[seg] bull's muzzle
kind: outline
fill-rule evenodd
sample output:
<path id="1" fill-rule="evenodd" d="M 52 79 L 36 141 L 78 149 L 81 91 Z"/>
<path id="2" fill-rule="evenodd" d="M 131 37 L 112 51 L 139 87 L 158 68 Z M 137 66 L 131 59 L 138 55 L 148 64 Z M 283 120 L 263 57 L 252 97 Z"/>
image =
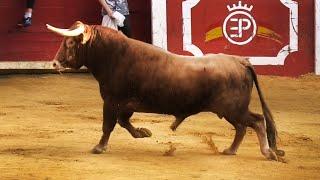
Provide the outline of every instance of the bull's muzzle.
<path id="1" fill-rule="evenodd" d="M 53 60 L 52 64 L 53 68 L 59 71 L 61 71 L 65 70 L 65 69 L 58 60 Z"/>

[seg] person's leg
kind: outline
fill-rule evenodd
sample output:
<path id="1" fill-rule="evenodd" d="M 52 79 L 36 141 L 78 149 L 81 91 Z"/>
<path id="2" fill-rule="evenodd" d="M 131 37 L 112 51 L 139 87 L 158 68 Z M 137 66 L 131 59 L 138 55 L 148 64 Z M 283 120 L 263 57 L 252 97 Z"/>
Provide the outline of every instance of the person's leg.
<path id="1" fill-rule="evenodd" d="M 27 13 L 29 16 L 26 17 L 31 17 L 32 16 L 32 12 L 35 2 L 35 0 L 28 0 L 26 1 L 26 5 L 25 18 Z"/>
<path id="2" fill-rule="evenodd" d="M 31 25 L 32 23 L 32 13 L 35 2 L 35 0 L 27 0 L 26 3 L 26 8 L 23 19 L 21 23 L 18 23 L 18 26 L 25 27 L 27 27 Z"/>
<path id="3" fill-rule="evenodd" d="M 122 27 L 118 27 L 119 30 L 124 33 L 127 37 L 131 37 L 131 30 L 130 21 L 130 17 L 129 15 L 125 15 L 124 26 Z"/>

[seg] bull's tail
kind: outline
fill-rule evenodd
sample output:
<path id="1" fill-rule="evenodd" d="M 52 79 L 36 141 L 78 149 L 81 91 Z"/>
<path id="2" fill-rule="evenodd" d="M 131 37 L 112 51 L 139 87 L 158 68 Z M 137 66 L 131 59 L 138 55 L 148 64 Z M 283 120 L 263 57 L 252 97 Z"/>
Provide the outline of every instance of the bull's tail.
<path id="1" fill-rule="evenodd" d="M 249 65 L 247 66 L 251 72 L 255 85 L 257 90 L 262 107 L 263 113 L 266 123 L 266 125 L 267 137 L 270 148 L 272 148 L 276 153 L 280 155 L 283 153 L 284 155 L 284 151 L 280 152 L 280 149 L 278 153 L 276 152 L 278 151 L 277 148 L 276 144 L 277 132 L 275 122 L 273 119 L 273 117 L 269 108 L 265 101 L 261 90 L 259 84 L 255 71 L 252 65 Z"/>

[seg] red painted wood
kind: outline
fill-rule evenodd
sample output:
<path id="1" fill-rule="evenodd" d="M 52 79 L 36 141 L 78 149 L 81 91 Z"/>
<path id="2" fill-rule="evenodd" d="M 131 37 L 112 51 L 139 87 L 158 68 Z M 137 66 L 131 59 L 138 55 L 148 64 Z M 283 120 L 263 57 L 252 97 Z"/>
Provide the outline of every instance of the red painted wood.
<path id="1" fill-rule="evenodd" d="M 58 48 L 62 38 L 50 32 L 46 29 L 45 24 L 48 23 L 60 27 L 68 27 L 77 20 L 80 20 L 86 23 L 95 24 L 100 23 L 100 8 L 97 1 L 73 0 L 66 1 L 62 0 L 49 1 L 45 0 L 37 0 L 34 8 L 32 20 L 33 24 L 29 28 L 17 29 L 16 26 L 17 22 L 21 20 L 24 13 L 25 5 L 26 4 L 24 0 L 2 0 L 0 4 L 0 61 L 12 61 L 49 60 L 53 58 L 55 53 Z"/>
<path id="2" fill-rule="evenodd" d="M 134 39 L 138 39 L 145 42 L 151 43 L 151 0 L 128 0 L 129 7 L 130 11 L 130 19 L 132 31 L 132 36 Z"/>
<path id="3" fill-rule="evenodd" d="M 33 11 L 32 26 L 27 28 L 17 29 L 16 26 L 17 22 L 21 20 L 24 13 L 25 5 L 26 4 L 24 0 L 0 0 L 0 61 L 31 61 L 35 60 L 48 61 L 54 57 L 55 53 L 59 47 L 62 38 L 48 31 L 45 25 L 46 23 L 63 28 L 69 28 L 75 21 L 79 20 L 88 24 L 101 24 L 101 8 L 98 0 L 56 0 L 52 1 L 44 0 L 37 0 Z M 133 38 L 139 39 L 147 42 L 151 42 L 151 6 L 150 0 L 129 0 L 129 6 L 131 13 L 132 30 Z"/>
<path id="4" fill-rule="evenodd" d="M 256 66 L 257 71 L 261 74 L 270 74 L 286 76 L 298 76 L 304 74 L 311 73 L 309 72 L 314 72 L 315 62 L 315 51 L 314 44 L 315 40 L 314 31 L 314 2 L 309 0 L 303 0 L 299 1 L 299 35 L 298 39 L 299 43 L 299 51 L 292 54 L 288 57 L 285 63 L 285 66 L 279 66 L 275 67 L 269 66 L 262 66 L 264 67 Z"/>

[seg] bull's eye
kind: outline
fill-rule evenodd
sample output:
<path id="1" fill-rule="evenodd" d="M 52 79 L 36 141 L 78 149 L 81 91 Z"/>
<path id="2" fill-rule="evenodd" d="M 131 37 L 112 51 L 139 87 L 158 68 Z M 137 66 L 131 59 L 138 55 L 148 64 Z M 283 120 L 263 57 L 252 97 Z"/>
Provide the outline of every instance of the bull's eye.
<path id="1" fill-rule="evenodd" d="M 75 45 L 75 41 L 72 39 L 67 39 L 66 44 L 67 47 L 74 47 Z"/>

